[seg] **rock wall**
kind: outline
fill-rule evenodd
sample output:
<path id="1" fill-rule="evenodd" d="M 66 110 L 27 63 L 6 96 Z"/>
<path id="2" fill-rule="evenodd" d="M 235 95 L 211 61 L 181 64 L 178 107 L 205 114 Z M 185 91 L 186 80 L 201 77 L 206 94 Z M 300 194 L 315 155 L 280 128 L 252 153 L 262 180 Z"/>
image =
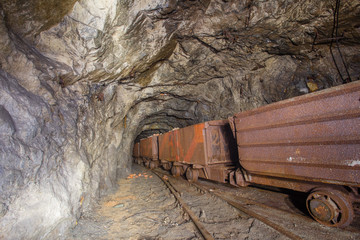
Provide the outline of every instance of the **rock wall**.
<path id="1" fill-rule="evenodd" d="M 355 1 L 341 1 L 338 9 L 335 1 L 289 0 L 256 1 L 206 0 L 199 1 L 153 0 L 104 0 L 22 1 L 0 0 L 0 39 L 0 175 L 0 239 L 65 239 L 67 230 L 75 225 L 78 218 L 89 210 L 98 197 L 108 192 L 116 183 L 117 178 L 125 175 L 131 167 L 131 151 L 134 140 L 150 134 L 209 120 L 226 118 L 234 113 L 305 93 L 360 79 L 360 4 Z"/>

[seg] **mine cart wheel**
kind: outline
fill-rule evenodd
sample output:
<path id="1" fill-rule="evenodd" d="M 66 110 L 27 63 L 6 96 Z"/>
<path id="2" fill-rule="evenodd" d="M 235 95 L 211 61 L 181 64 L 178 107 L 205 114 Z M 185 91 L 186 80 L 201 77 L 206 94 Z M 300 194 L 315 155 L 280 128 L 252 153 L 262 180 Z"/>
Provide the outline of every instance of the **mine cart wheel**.
<path id="1" fill-rule="evenodd" d="M 163 164 L 163 168 L 166 170 L 171 170 L 172 164 L 169 162 Z"/>
<path id="2" fill-rule="evenodd" d="M 171 172 L 174 177 L 179 177 L 181 174 L 181 167 L 177 166 L 173 166 L 171 169 Z"/>
<path id="3" fill-rule="evenodd" d="M 311 216 L 317 221 L 324 225 L 335 227 L 344 227 L 349 225 L 352 221 L 354 217 L 354 213 L 351 200 L 349 196 L 344 192 L 339 190 L 331 189 L 323 188 L 325 189 L 316 189 L 308 195 L 306 202 L 306 206 Z"/>
<path id="4" fill-rule="evenodd" d="M 186 177 L 189 182 L 196 182 L 198 180 L 199 172 L 198 170 L 191 167 L 188 167 L 186 173 Z"/>
<path id="5" fill-rule="evenodd" d="M 156 163 L 152 161 L 150 161 L 149 166 L 150 169 L 155 169 L 156 167 Z"/>

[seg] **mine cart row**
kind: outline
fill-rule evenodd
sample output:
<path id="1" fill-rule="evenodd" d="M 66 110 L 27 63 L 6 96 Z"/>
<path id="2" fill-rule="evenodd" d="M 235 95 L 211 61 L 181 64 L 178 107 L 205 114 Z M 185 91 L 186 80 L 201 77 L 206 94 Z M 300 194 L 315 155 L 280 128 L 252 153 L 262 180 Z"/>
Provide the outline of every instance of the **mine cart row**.
<path id="1" fill-rule="evenodd" d="M 211 121 L 173 130 L 162 134 L 156 134 L 144 139 L 134 145 L 133 156 L 136 162 L 152 169 L 159 167 L 169 170 L 175 176 L 185 175 L 188 180 L 192 182 L 202 178 L 244 187 L 250 184 L 257 184 L 295 190 L 309 193 L 305 204 L 311 216 L 323 225 L 342 227 L 349 225 L 354 217 L 353 203 L 360 203 L 360 82 L 359 81 L 267 105 L 256 109 L 239 113 L 226 120 Z"/>
<path id="2" fill-rule="evenodd" d="M 134 149 L 135 162 L 142 163 L 146 166 L 152 169 L 161 166 L 166 170 L 170 170 L 174 176 L 179 176 L 185 174 L 189 181 L 196 181 L 199 177 L 213 180 L 225 183 L 229 181 L 229 173 L 235 171 L 236 167 L 235 163 L 237 158 L 236 153 L 236 144 L 227 120 L 221 120 L 217 121 L 211 121 L 194 125 L 179 129 L 175 129 L 169 132 L 163 134 L 155 135 L 145 139 L 141 139 L 140 142 L 135 144 Z"/>

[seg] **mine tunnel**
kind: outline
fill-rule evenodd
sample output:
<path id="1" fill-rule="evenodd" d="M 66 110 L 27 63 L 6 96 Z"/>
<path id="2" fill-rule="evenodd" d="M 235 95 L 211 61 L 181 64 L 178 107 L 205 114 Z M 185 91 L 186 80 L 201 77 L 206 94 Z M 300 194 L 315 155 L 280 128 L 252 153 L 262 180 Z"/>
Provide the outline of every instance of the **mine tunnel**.
<path id="1" fill-rule="evenodd" d="M 358 1 L 331 0 L 327 1 L 301 0 L 238 1 L 234 0 L 35 0 L 24 1 L 0 0 L 0 239 L 301 239 L 360 239 L 360 80 L 360 5 Z M 134 147 L 142 140 L 218 120 L 235 125 L 225 139 L 233 138 L 232 165 L 227 164 L 223 180 L 213 179 L 204 166 L 193 162 L 182 163 L 184 154 L 170 164 L 181 166 L 178 176 L 164 166 L 158 156 L 153 167 L 140 156 L 134 156 Z M 192 168 L 201 173 L 196 182 L 189 180 L 186 171 Z M 267 166 L 273 155 L 275 170 Z M 277 135 L 270 131 L 278 127 L 284 128 Z M 270 130 L 256 124 L 273 124 Z M 298 175 L 297 167 L 302 169 L 306 176 Z M 245 161 L 247 155 L 258 161 Z M 206 135 L 201 127 L 199 139 Z M 186 138 L 183 144 L 190 142 L 192 138 Z M 228 146 L 223 144 L 221 152 Z"/>

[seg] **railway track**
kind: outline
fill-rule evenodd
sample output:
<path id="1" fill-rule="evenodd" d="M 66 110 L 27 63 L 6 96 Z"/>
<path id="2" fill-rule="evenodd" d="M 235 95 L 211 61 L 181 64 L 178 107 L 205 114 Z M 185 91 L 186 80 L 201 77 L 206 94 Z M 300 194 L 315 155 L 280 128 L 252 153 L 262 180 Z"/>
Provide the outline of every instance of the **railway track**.
<path id="1" fill-rule="evenodd" d="M 154 171 L 153 171 L 165 184 L 169 189 L 171 192 L 175 197 L 181 206 L 184 210 L 189 216 L 192 220 L 199 231 L 204 238 L 204 239 L 208 240 L 212 240 L 214 239 L 207 229 L 206 229 L 197 216 L 185 202 L 181 197 L 179 192 L 169 181 L 163 180 L 165 179 L 161 177 L 158 172 Z"/>
<path id="2" fill-rule="evenodd" d="M 189 216 L 196 226 L 205 240 L 211 239 L 215 239 L 210 232 L 202 223 L 195 212 L 191 210 L 191 208 L 185 202 L 181 197 L 182 191 L 177 188 L 173 182 L 180 179 L 175 179 L 171 176 L 165 173 L 154 170 L 152 171 L 162 180 L 172 193 L 178 201 L 181 206 L 184 210 Z M 264 223 L 268 226 L 290 239 L 296 240 L 303 239 L 296 235 L 285 229 L 279 225 L 272 223 L 254 212 L 245 209 L 241 205 L 231 201 L 230 199 L 226 199 L 211 193 L 204 189 L 202 189 L 194 184 L 190 183 L 187 183 L 187 181 L 181 181 L 184 183 L 194 187 L 201 190 L 201 191 L 206 192 L 217 198 L 227 202 L 233 207 L 241 211 L 242 215 L 246 214 L 249 217 L 254 218 Z M 166 180 L 160 175 L 167 175 L 167 180 Z"/>
<path id="3" fill-rule="evenodd" d="M 203 191 L 206 191 L 216 196 L 225 200 L 226 201 L 224 196 L 228 196 L 226 197 L 232 199 L 238 199 L 236 200 L 241 201 L 243 205 L 250 206 L 257 206 L 261 208 L 267 209 L 271 211 L 274 211 L 291 216 L 292 216 L 292 219 L 298 219 L 312 225 L 319 225 L 318 223 L 314 221 L 315 220 L 303 214 L 301 214 L 295 211 L 295 212 L 287 210 L 277 207 L 275 207 L 261 203 L 245 197 L 242 197 L 236 194 L 230 193 L 228 193 L 222 190 L 209 188 L 208 186 L 205 186 L 199 183 L 192 183 L 193 185 Z M 359 226 L 354 227 L 352 226 L 348 226 L 345 228 L 341 228 L 341 231 L 346 231 L 358 234 L 359 234 L 360 237 L 360 230 Z M 267 190 L 257 189 L 261 191 L 265 191 Z M 336 228 L 330 228 L 333 229 L 338 229 Z"/>
<path id="4" fill-rule="evenodd" d="M 241 214 L 245 214 L 250 217 L 258 220 L 269 227 L 275 230 L 280 234 L 290 239 L 360 239 L 360 232 L 358 229 L 348 228 L 345 230 L 341 230 L 334 228 L 325 227 L 305 216 L 273 207 L 242 197 L 233 195 L 213 187 L 210 188 L 200 183 L 190 183 L 183 179 L 179 178 L 175 178 L 163 171 L 157 170 L 153 170 L 156 175 L 163 180 L 163 181 L 174 195 L 180 204 L 188 214 L 201 233 L 204 239 L 214 239 L 213 235 L 209 229 L 208 231 L 196 215 L 181 197 L 182 192 L 178 190 L 174 183 L 177 182 L 181 182 L 197 189 L 204 194 L 208 194 L 224 201 L 238 210 Z M 160 176 L 166 176 L 167 180 L 162 177 Z"/>
<path id="5" fill-rule="evenodd" d="M 302 214 L 267 205 L 253 200 L 251 199 L 232 194 L 229 194 L 221 190 L 215 189 L 207 188 L 202 185 L 198 183 L 191 183 L 202 191 L 206 191 L 222 199 L 232 205 L 232 199 L 236 199 L 238 201 L 234 203 L 234 206 L 239 204 L 239 200 L 241 203 L 240 208 L 244 208 L 244 206 L 255 206 L 259 208 L 266 209 L 272 212 L 277 212 L 280 214 L 284 214 L 290 216 L 292 220 L 299 222 L 303 222 L 314 227 L 318 227 L 327 228 L 321 225 L 311 218 Z M 329 228 L 332 231 L 344 231 L 354 233 L 360 237 L 360 229 L 356 227 L 349 226 L 345 228 Z M 271 224 L 273 223 L 266 218 L 264 220 Z M 298 227 L 300 224 L 294 224 Z M 245 207 L 245 211 L 247 211 L 246 209 Z"/>

